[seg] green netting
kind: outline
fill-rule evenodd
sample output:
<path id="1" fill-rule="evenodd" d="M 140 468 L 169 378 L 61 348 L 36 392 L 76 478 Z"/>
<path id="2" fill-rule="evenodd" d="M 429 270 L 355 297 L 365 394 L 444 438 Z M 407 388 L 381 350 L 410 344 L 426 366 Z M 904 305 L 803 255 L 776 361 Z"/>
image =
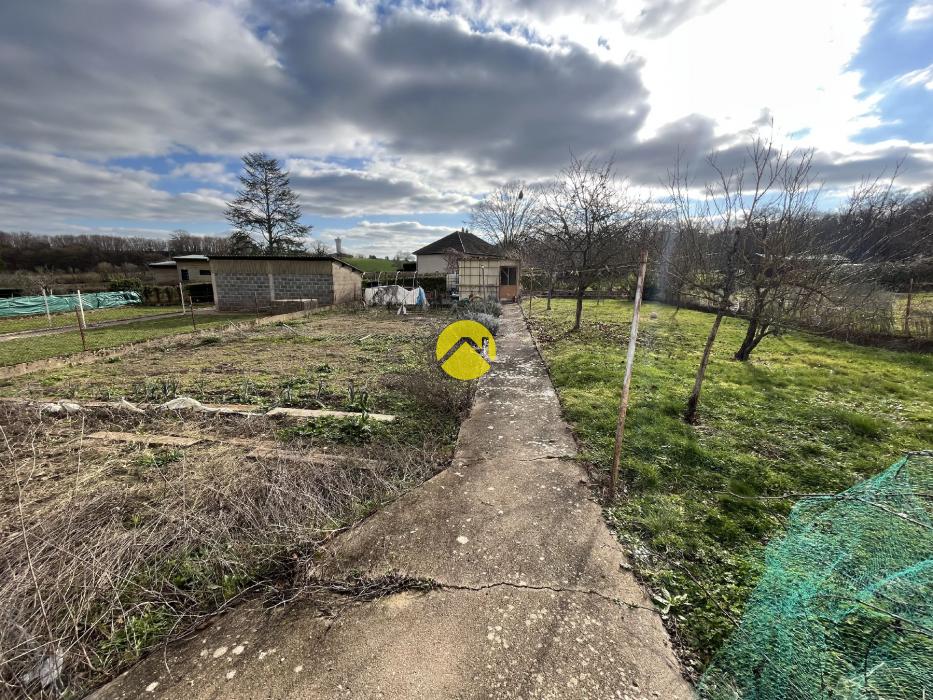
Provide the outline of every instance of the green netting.
<path id="1" fill-rule="evenodd" d="M 933 499 L 933 452 L 910 454 L 879 475 L 833 497 L 804 499 L 793 508 L 785 538 L 767 547 L 766 570 L 734 635 L 714 659 L 698 686 L 698 696 L 705 699 L 794 700 L 833 698 L 933 699 Z"/>
<path id="2" fill-rule="evenodd" d="M 138 293 L 131 291 L 82 293 L 82 308 L 87 309 L 112 308 L 133 304 L 139 304 L 142 300 Z M 26 316 L 44 314 L 46 310 L 45 302 L 42 296 L 26 296 L 0 300 L 0 317 Z M 74 311 L 77 306 L 77 295 L 46 296 L 50 313 L 57 313 Z"/>

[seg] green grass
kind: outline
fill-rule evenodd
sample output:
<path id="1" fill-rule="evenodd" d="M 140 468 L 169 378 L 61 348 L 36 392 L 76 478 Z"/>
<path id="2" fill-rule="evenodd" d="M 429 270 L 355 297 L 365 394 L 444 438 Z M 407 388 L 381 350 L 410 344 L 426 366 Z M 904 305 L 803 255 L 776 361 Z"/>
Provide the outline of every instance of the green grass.
<path id="1" fill-rule="evenodd" d="M 933 447 L 933 360 L 932 356 L 861 347 L 798 333 L 765 339 L 747 364 L 731 360 L 745 330 L 742 321 L 726 318 L 716 343 L 701 401 L 701 423 L 689 426 L 680 419 L 713 315 L 671 308 L 647 303 L 643 310 L 622 461 L 622 476 L 627 491 L 606 514 L 631 552 L 637 572 L 672 605 L 669 616 L 682 643 L 702 666 L 724 641 L 762 571 L 763 545 L 781 534 L 794 499 L 759 500 L 745 496 L 837 492 L 884 469 L 906 451 Z M 551 314 L 536 306 L 532 323 L 553 376 L 566 415 L 582 443 L 582 456 L 599 469 L 607 469 L 611 459 L 619 390 L 622 381 L 632 305 L 618 302 L 586 303 L 582 332 L 570 336 L 573 302 L 556 299 Z"/>
<path id="2" fill-rule="evenodd" d="M 74 311 L 55 314 L 51 315 L 51 327 L 45 314 L 36 316 L 0 318 L 0 334 L 24 331 L 28 330 L 76 326 L 77 318 Z M 85 320 L 89 326 L 100 322 L 135 318 L 166 313 L 180 312 L 180 306 L 126 306 L 124 307 L 92 310 L 85 308 Z"/>
<path id="3" fill-rule="evenodd" d="M 95 329 L 85 330 L 88 350 L 94 350 L 117 347 L 126 344 L 192 331 L 191 319 L 188 315 L 151 320 L 142 320 L 138 323 Z M 30 337 L 0 342 L 0 366 L 5 366 L 82 352 L 82 345 L 79 333 L 75 331 Z M 212 314 L 202 316 L 196 320 L 198 330 L 221 325 L 234 321 L 255 317 L 251 314 Z"/>
<path id="4" fill-rule="evenodd" d="M 394 261 L 382 259 L 373 259 L 365 257 L 349 257 L 344 259 L 348 264 L 352 265 L 365 272 L 394 272 L 400 268 L 400 263 Z"/>

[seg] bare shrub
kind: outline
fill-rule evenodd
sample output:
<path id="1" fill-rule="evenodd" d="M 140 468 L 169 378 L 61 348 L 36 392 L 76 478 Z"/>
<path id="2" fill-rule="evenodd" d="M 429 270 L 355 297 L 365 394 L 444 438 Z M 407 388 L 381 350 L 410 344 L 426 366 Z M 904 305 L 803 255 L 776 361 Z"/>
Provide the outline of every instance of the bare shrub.
<path id="1" fill-rule="evenodd" d="M 163 641 L 179 637 L 246 594 L 301 586 L 311 561 L 326 539 L 405 489 L 433 475 L 449 457 L 449 451 L 433 447 L 437 440 L 415 445 L 385 440 L 375 447 L 342 450 L 339 461 L 315 463 L 278 458 L 244 459 L 249 448 L 213 442 L 184 450 L 148 450 L 140 446 L 96 446 L 85 437 L 90 430 L 154 429 L 173 417 L 159 418 L 147 426 L 144 418 L 94 413 L 52 419 L 24 406 L 0 405 L 3 444 L 0 489 L 5 507 L 0 522 L 0 694 L 51 697 L 79 695 L 138 658 L 141 653 Z M 240 420 L 242 430 L 264 433 L 258 422 Z M 429 400 L 444 401 L 442 388 Z"/>

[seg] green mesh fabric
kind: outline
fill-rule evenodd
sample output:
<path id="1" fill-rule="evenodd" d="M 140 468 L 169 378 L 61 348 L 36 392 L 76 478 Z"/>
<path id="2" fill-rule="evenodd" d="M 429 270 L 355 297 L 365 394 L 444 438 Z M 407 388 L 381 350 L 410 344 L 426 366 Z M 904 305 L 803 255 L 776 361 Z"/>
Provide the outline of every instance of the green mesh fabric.
<path id="1" fill-rule="evenodd" d="M 751 598 L 737 630 L 715 658 L 697 686 L 702 699 L 791 700 L 850 698 L 933 700 L 933 452 L 908 454 L 881 474 L 835 496 L 801 500 L 792 511 L 786 536 L 766 549 L 766 571 Z"/>
<path id="2" fill-rule="evenodd" d="M 17 297 L 0 300 L 0 317 L 27 316 L 45 314 L 47 306 L 50 313 L 58 313 L 74 311 L 77 306 L 77 295 L 48 295 L 47 297 L 37 296 Z M 131 304 L 140 304 L 142 300 L 140 295 L 136 292 L 130 291 L 120 291 L 116 292 L 90 292 L 82 294 L 82 308 L 87 309 L 114 308 Z"/>

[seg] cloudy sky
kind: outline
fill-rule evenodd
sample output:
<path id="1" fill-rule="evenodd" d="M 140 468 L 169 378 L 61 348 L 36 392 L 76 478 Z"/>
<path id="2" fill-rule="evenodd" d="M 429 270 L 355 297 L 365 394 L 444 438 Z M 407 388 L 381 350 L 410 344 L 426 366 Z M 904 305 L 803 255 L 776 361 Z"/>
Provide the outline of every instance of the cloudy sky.
<path id="1" fill-rule="evenodd" d="M 773 123 L 780 139 L 792 146 L 817 148 L 819 170 L 830 190 L 841 190 L 865 174 L 878 174 L 902 158 L 903 185 L 917 187 L 933 179 L 933 0 L 450 0 L 439 2 L 355 0 L 85 0 L 69 2 L 14 0 L 0 3 L 0 229 L 45 232 L 103 232 L 165 236 L 174 229 L 224 234 L 223 203 L 235 189 L 239 158 L 247 150 L 265 150 L 287 163 L 315 238 L 330 242 L 341 234 L 351 250 L 382 255 L 411 250 L 464 223 L 472 201 L 510 178 L 545 179 L 567 162 L 569 152 L 614 154 L 621 173 L 640 185 L 656 187 L 679 150 L 686 160 L 700 161 L 711 150 L 737 155 L 750 134 Z"/>

